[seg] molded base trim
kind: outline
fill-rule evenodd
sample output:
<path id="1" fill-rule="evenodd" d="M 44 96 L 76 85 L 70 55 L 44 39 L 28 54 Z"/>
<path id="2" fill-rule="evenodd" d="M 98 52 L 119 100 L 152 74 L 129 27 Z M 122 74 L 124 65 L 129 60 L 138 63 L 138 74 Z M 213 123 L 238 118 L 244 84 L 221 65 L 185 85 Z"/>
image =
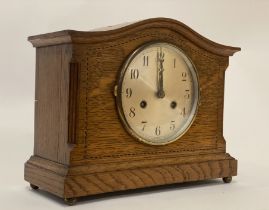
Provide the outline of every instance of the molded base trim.
<path id="1" fill-rule="evenodd" d="M 135 189 L 170 184 L 194 181 L 236 176 L 237 174 L 237 160 L 227 154 L 223 154 L 223 159 L 198 162 L 164 165 L 149 167 L 138 168 L 119 170 L 108 171 L 93 173 L 87 173 L 72 175 L 68 175 L 68 171 L 72 171 L 75 167 L 70 166 L 70 167 L 37 157 L 33 156 L 25 163 L 25 180 L 32 184 L 33 184 L 44 190 L 63 198 L 71 198 L 110 192 Z"/>

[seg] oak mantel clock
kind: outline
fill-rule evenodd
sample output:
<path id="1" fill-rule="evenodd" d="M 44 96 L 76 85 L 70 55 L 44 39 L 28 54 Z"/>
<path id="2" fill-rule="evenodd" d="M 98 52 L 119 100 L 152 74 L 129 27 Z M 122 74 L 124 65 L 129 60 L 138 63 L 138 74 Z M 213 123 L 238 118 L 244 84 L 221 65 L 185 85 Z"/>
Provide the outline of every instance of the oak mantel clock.
<path id="1" fill-rule="evenodd" d="M 154 18 L 119 27 L 89 32 L 82 32 L 69 30 L 29 37 L 29 41 L 36 47 L 36 80 L 34 154 L 25 164 L 25 180 L 29 182 L 34 189 L 40 188 L 65 199 L 68 204 L 73 204 L 77 197 L 103 193 L 200 180 L 223 178 L 224 182 L 229 182 L 237 173 L 237 160 L 227 153 L 223 131 L 224 79 L 229 57 L 241 49 L 218 44 L 203 37 L 182 23 L 171 19 Z"/>

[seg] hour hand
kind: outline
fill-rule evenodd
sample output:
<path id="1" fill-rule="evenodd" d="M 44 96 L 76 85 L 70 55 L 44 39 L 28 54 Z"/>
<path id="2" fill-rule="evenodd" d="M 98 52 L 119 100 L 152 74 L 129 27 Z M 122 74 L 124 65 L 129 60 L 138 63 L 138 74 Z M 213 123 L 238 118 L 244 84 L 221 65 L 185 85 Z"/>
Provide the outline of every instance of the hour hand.
<path id="1" fill-rule="evenodd" d="M 165 93 L 163 87 L 163 73 L 164 69 L 163 66 L 164 58 L 164 54 L 161 50 L 160 52 L 157 52 L 157 97 L 159 98 L 163 98 L 165 97 Z"/>

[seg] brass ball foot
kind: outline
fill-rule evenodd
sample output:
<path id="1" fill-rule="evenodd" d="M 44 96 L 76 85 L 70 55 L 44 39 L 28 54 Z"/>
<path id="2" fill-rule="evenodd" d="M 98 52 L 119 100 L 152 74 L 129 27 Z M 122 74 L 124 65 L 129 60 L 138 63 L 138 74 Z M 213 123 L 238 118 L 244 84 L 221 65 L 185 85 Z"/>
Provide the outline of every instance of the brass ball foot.
<path id="1" fill-rule="evenodd" d="M 230 183 L 232 181 L 232 177 L 223 177 L 223 182 L 226 183 Z"/>
<path id="2" fill-rule="evenodd" d="M 64 198 L 64 202 L 68 205 L 70 206 L 74 205 L 77 201 L 77 199 L 75 198 Z"/>
<path id="3" fill-rule="evenodd" d="M 33 184 L 30 184 L 30 187 L 34 190 L 40 189 L 39 188 L 39 187 Z"/>

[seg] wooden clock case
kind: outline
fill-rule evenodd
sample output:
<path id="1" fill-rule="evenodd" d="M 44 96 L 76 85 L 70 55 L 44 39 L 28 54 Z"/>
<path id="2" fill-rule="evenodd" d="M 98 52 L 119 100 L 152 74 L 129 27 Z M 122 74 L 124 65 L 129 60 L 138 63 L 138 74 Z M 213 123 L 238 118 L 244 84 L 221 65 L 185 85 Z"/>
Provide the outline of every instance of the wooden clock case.
<path id="1" fill-rule="evenodd" d="M 25 164 L 25 180 L 29 182 L 33 188 L 40 188 L 60 197 L 67 199 L 96 194 L 168 184 L 219 178 L 223 178 L 227 182 L 231 181 L 231 177 L 237 175 L 237 160 L 226 152 L 226 145 L 223 134 L 224 79 L 230 56 L 241 49 L 218 44 L 203 37 L 182 23 L 171 19 L 161 18 L 155 18 L 138 22 L 114 29 L 109 27 L 105 30 L 86 32 L 68 30 L 29 37 L 29 41 L 36 47 L 36 78 L 34 154 Z M 193 62 L 198 72 L 200 87 L 200 103 L 196 118 L 189 130 L 179 139 L 173 143 L 162 146 L 154 146 L 141 143 L 128 134 L 121 123 L 117 111 L 114 90 L 120 70 L 127 57 L 137 48 L 142 45 L 154 41 L 168 42 L 182 49 Z"/>

